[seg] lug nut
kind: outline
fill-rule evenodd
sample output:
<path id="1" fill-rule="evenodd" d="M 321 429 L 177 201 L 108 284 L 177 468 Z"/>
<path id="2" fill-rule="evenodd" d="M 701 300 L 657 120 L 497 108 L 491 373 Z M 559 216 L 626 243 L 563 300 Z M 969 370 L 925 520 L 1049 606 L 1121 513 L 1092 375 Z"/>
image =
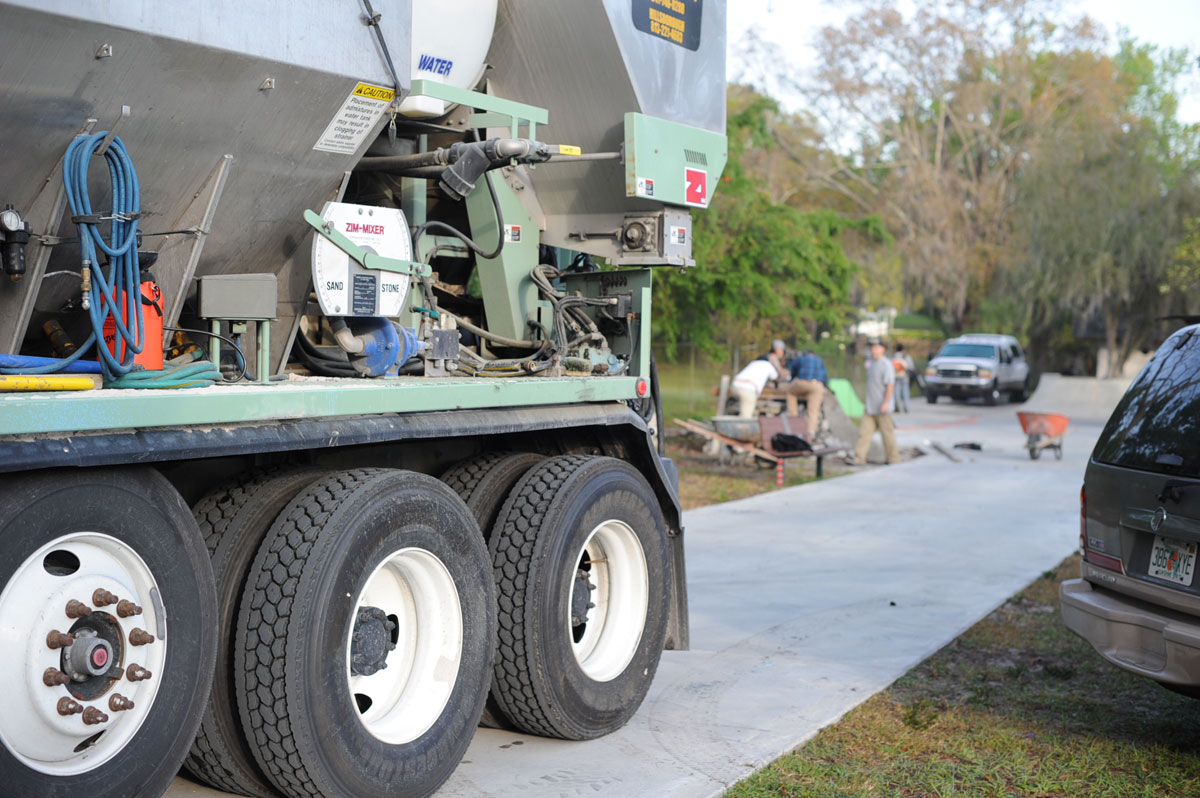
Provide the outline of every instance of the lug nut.
<path id="1" fill-rule="evenodd" d="M 134 628 L 129 634 L 129 640 L 132 645 L 139 646 L 155 642 L 155 636 L 139 628 Z"/>
<path id="2" fill-rule="evenodd" d="M 69 675 L 55 668 L 51 667 L 45 670 L 43 676 L 43 681 L 45 685 L 51 687 L 60 686 L 68 684 L 72 681 Z"/>
<path id="3" fill-rule="evenodd" d="M 47 646 L 51 649 L 59 649 L 73 644 L 75 638 L 72 634 L 59 632 L 58 630 L 51 630 L 47 636 Z"/>
<path id="4" fill-rule="evenodd" d="M 66 605 L 65 612 L 68 618 L 74 619 L 90 615 L 92 611 L 88 606 L 72 598 Z"/>
<path id="5" fill-rule="evenodd" d="M 92 595 L 92 602 L 96 607 L 101 607 L 117 603 L 119 600 L 118 596 L 102 588 L 97 588 Z"/>
<path id="6" fill-rule="evenodd" d="M 108 701 L 110 709 L 114 712 L 118 712 L 128 710 L 134 708 L 134 702 L 118 694 L 113 694 Z"/>
<path id="7" fill-rule="evenodd" d="M 82 705 L 68 697 L 59 698 L 57 705 L 57 710 L 60 715 L 67 716 L 81 713 L 85 710 Z"/>
<path id="8" fill-rule="evenodd" d="M 152 674 L 150 671 L 136 664 L 131 664 L 126 670 L 126 678 L 133 682 L 145 680 L 151 678 Z"/>
<path id="9" fill-rule="evenodd" d="M 84 709 L 82 717 L 83 722 L 88 725 L 92 725 L 104 723 L 108 721 L 108 715 L 99 710 L 94 707 L 89 706 Z"/>
<path id="10" fill-rule="evenodd" d="M 123 599 L 117 602 L 116 610 L 118 617 L 125 618 L 142 614 L 142 608 L 131 601 Z"/>

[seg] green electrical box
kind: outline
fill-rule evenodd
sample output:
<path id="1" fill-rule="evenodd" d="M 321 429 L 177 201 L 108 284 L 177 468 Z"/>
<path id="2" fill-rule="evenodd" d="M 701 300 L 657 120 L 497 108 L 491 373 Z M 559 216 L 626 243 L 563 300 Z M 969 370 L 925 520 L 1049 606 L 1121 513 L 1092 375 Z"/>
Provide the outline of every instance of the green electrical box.
<path id="1" fill-rule="evenodd" d="M 669 204 L 701 208 L 708 206 L 727 159 L 727 137 L 723 134 L 632 112 L 625 114 L 625 162 L 626 196 L 643 198 Z"/>

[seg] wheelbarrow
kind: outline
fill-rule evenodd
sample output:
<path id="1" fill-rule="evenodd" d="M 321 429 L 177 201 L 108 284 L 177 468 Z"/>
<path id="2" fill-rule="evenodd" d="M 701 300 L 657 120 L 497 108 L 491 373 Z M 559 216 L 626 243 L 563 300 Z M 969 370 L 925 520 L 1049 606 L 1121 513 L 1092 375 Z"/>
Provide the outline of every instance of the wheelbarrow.
<path id="1" fill-rule="evenodd" d="M 1062 440 L 1066 432 L 1070 421 L 1067 416 L 1055 413 L 1023 412 L 1016 412 L 1023 430 L 1027 436 L 1026 447 L 1032 460 L 1039 458 L 1043 450 L 1048 448 L 1053 449 L 1056 459 L 1062 459 Z"/>

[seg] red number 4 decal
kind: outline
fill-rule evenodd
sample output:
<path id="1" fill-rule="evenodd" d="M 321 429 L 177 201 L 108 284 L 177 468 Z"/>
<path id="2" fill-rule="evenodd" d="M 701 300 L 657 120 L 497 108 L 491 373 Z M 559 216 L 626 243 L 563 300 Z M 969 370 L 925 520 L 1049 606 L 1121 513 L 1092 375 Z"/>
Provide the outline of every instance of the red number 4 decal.
<path id="1" fill-rule="evenodd" d="M 686 186 L 685 191 L 685 203 L 706 207 L 708 198 L 707 191 L 707 173 L 703 170 L 685 168 L 685 175 Z"/>

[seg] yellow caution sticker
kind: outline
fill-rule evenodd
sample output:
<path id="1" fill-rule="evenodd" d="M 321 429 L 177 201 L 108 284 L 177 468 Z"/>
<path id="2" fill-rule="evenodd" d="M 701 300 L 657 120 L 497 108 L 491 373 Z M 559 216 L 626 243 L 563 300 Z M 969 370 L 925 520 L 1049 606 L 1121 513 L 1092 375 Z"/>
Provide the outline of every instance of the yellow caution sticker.
<path id="1" fill-rule="evenodd" d="M 358 83 L 352 94 L 358 96 L 390 103 L 394 100 L 396 94 L 394 90 L 369 84 Z"/>
<path id="2" fill-rule="evenodd" d="M 363 147 L 368 137 L 377 127 L 396 95 L 395 90 L 366 83 L 357 83 L 312 149 L 346 155 L 353 154 Z"/>
<path id="3" fill-rule="evenodd" d="M 559 145 L 559 154 L 563 155 L 576 156 L 582 155 L 582 151 L 580 147 L 572 145 Z"/>

